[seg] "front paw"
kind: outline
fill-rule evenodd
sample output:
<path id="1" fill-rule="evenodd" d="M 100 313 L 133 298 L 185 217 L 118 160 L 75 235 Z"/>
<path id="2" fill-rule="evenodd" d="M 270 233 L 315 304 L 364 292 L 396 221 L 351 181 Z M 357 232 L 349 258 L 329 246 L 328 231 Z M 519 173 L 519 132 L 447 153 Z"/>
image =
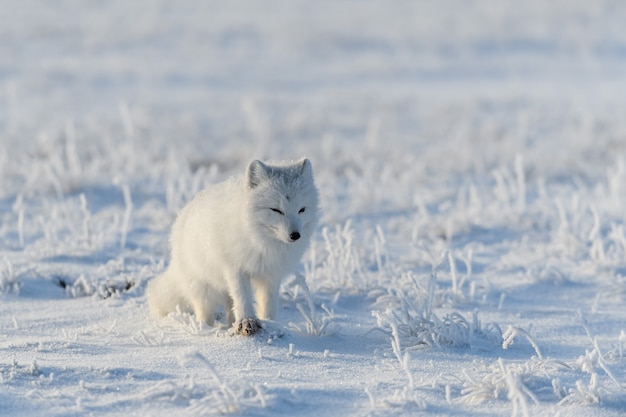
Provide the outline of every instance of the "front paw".
<path id="1" fill-rule="evenodd" d="M 261 324 L 258 319 L 254 318 L 246 318 L 242 320 L 235 323 L 235 327 L 238 334 L 245 336 L 251 336 L 258 332 L 261 328 Z"/>

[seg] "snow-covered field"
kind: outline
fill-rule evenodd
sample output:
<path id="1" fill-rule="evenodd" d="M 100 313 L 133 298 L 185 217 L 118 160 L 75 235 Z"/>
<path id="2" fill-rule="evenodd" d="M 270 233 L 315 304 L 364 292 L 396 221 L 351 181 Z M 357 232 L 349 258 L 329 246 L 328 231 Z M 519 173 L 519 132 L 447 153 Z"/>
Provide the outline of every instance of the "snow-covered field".
<path id="1" fill-rule="evenodd" d="M 138 415 L 433 416 L 623 416 L 626 412 L 626 35 L 626 5 L 619 1 L 317 1 L 70 1 L 1 0 L 0 13 L 0 416 Z M 144 293 L 147 282 L 163 270 L 168 260 L 168 229 L 177 211 L 202 187 L 242 172 L 252 158 L 295 159 L 310 157 L 322 199 L 322 220 L 298 274 L 284 281 L 279 317 L 254 338 L 231 336 L 226 329 L 199 326 L 192 315 L 178 313 L 161 320 L 149 316 Z"/>

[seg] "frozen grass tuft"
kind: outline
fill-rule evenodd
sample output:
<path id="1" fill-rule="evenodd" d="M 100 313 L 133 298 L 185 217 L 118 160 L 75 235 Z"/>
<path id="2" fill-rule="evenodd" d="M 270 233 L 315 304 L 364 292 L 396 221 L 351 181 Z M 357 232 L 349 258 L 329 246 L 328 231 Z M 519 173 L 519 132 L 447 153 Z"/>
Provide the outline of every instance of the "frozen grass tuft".
<path id="1" fill-rule="evenodd" d="M 612 349 L 608 351 L 605 355 L 605 359 L 615 362 L 619 362 L 620 363 L 624 361 L 624 352 L 626 345 L 626 332 L 622 330 L 619 335 L 617 341 L 614 345 Z"/>
<path id="2" fill-rule="evenodd" d="M 441 298 L 444 291 L 440 290 L 437 284 L 437 268 L 435 268 L 429 277 L 425 286 L 412 272 L 404 273 L 402 281 L 403 285 L 397 288 L 390 288 L 382 295 L 378 292 L 373 293 L 376 297 L 375 308 L 386 307 L 384 311 L 378 310 L 373 313 L 377 319 L 377 324 L 380 329 L 391 328 L 391 334 L 395 334 L 411 347 L 426 346 L 471 346 L 474 337 L 481 337 L 490 341 L 501 340 L 501 332 L 498 324 L 483 326 L 478 318 L 478 313 L 474 312 L 469 320 L 458 311 L 447 312 L 440 316 L 435 312 L 436 298 Z"/>
<path id="3" fill-rule="evenodd" d="M 313 336 L 325 336 L 334 334 L 336 330 L 334 329 L 333 322 L 335 315 L 333 311 L 329 309 L 322 303 L 321 307 L 324 313 L 320 314 L 313 310 L 308 310 L 300 304 L 297 304 L 297 308 L 305 320 L 304 328 L 303 326 L 292 323 L 289 326 L 301 333 Z"/>
<path id="4" fill-rule="evenodd" d="M 25 275 L 31 272 L 35 268 L 23 267 L 14 267 L 12 263 L 8 259 L 4 259 L 4 262 L 0 266 L 0 294 L 11 293 L 18 293 L 20 288 L 20 279 Z"/>
<path id="5" fill-rule="evenodd" d="M 168 314 L 168 318 L 172 319 L 178 326 L 181 329 L 185 332 L 191 335 L 197 335 L 201 333 L 204 327 L 202 322 L 198 321 L 192 313 L 180 310 L 180 306 L 176 305 L 176 311 Z"/>
<path id="6" fill-rule="evenodd" d="M 503 360 L 500 359 L 494 364 L 489 367 L 484 377 L 480 379 L 475 379 L 464 373 L 466 379 L 462 392 L 462 401 L 469 404 L 478 404 L 491 399 L 506 398 L 512 403 L 512 416 L 522 415 L 525 417 L 529 416 L 528 405 L 529 400 L 536 404 L 540 403 L 528 386 L 531 384 L 534 373 L 533 364 L 525 366 L 506 366 Z"/>
<path id="7" fill-rule="evenodd" d="M 463 371 L 462 384 L 459 401 L 465 404 L 477 405 L 491 400 L 508 400 L 511 404 L 513 415 L 529 416 L 529 405 L 544 402 L 550 402 L 560 405 L 587 405 L 601 403 L 607 395 L 623 393 L 624 388 L 607 367 L 594 339 L 591 339 L 595 349 L 588 350 L 571 364 L 561 360 L 543 357 L 536 343 L 527 332 L 510 326 L 503 336 L 503 346 L 508 347 L 516 336 L 523 336 L 529 340 L 538 355 L 527 361 L 507 363 L 501 358 L 491 364 L 475 363 L 470 370 Z M 607 380 L 615 383 L 612 387 L 606 385 Z M 600 368 L 608 378 L 601 378 Z M 582 377 L 588 374 L 588 382 Z"/>
<path id="8" fill-rule="evenodd" d="M 258 385 L 254 385 L 242 380 L 227 382 L 217 371 L 213 365 L 205 356 L 198 352 L 191 352 L 179 359 L 180 367 L 191 370 L 191 374 L 179 379 L 165 379 L 158 382 L 153 386 L 143 391 L 139 396 L 142 401 L 154 401 L 170 403 L 174 403 L 184 408 L 186 413 L 193 415 L 216 415 L 239 414 L 247 410 L 264 408 L 268 407 L 268 400 L 266 395 Z"/>
<path id="9" fill-rule="evenodd" d="M 582 370 L 593 374 L 596 367 L 598 367 L 602 369 L 620 390 L 624 390 L 625 388 L 617 379 L 609 368 L 604 356 L 601 351 L 597 338 L 593 334 L 581 310 L 578 315 L 582 325 L 593 346 L 593 350 L 587 351 L 585 356 L 579 358 L 578 362 L 581 366 Z"/>
<path id="10" fill-rule="evenodd" d="M 201 392 L 199 396 L 191 398 L 188 411 L 194 415 L 229 414 L 239 414 L 249 409 L 267 408 L 267 398 L 261 387 L 244 381 L 228 382 L 222 378 L 210 361 L 205 356 L 198 352 L 188 353 L 182 360 L 183 365 L 194 365 L 198 362 L 201 366 L 202 374 L 196 376 Z"/>
<path id="11" fill-rule="evenodd" d="M 141 393 L 139 395 L 142 401 L 147 401 L 152 402 L 157 401 L 188 404 L 194 392 L 194 382 L 190 379 L 182 381 L 164 380 L 158 382 L 153 386 L 145 390 Z"/>
<path id="12" fill-rule="evenodd" d="M 369 399 L 371 408 L 376 411 L 395 413 L 402 412 L 411 414 L 420 412 L 427 409 L 427 403 L 416 391 L 411 388 L 406 387 L 401 389 L 395 389 L 392 393 L 384 392 L 380 395 L 374 392 L 368 387 L 365 391 Z"/>
<path id="13" fill-rule="evenodd" d="M 292 279 L 285 284 L 285 288 L 291 293 L 294 301 L 296 301 L 296 307 L 306 322 L 302 325 L 291 322 L 289 326 L 300 333 L 313 336 L 326 336 L 334 334 L 337 331 L 334 312 L 325 305 L 321 305 L 322 312 L 317 311 L 314 300 L 303 275 L 297 271 Z M 307 307 L 297 302 L 298 297 L 301 292 Z"/>
<path id="14" fill-rule="evenodd" d="M 312 246 L 312 250 L 315 255 L 314 258 L 320 264 L 314 265 L 315 269 L 312 273 L 316 284 L 321 280 L 320 284 L 329 288 L 341 288 L 349 290 L 363 289 L 365 281 L 364 276 L 365 275 L 362 264 L 362 254 L 359 252 L 354 229 L 349 219 L 343 226 L 337 225 L 333 228 L 325 227 L 322 230 L 323 244 L 323 251 L 320 251 L 315 242 Z"/>
<path id="15" fill-rule="evenodd" d="M 17 378 L 30 378 L 30 379 L 39 377 L 42 374 L 35 360 L 34 360 L 28 365 L 19 364 L 17 360 L 14 357 L 11 362 L 6 365 L 0 362 L 0 383 L 2 384 L 10 382 Z"/>
<path id="16" fill-rule="evenodd" d="M 478 405 L 491 400 L 508 400 L 511 404 L 513 415 L 529 415 L 528 407 L 530 403 L 539 404 L 540 400 L 545 401 L 560 402 L 566 394 L 566 390 L 562 385 L 561 379 L 553 375 L 565 375 L 574 372 L 573 368 L 563 362 L 549 359 L 545 360 L 534 357 L 527 361 L 519 363 L 507 363 L 501 358 L 490 364 L 480 362 L 474 363 L 471 371 L 463 371 L 459 402 L 466 404 Z"/>
<path id="17" fill-rule="evenodd" d="M 87 279 L 85 275 L 81 274 L 77 278 L 73 280 L 63 277 L 57 277 L 56 282 L 65 292 L 70 297 L 74 298 L 94 296 L 100 299 L 107 299 L 113 297 L 119 297 L 123 294 L 129 291 L 135 287 L 136 283 L 132 278 L 125 276 L 107 279 L 102 281 L 96 279 L 92 280 Z"/>
<path id="18" fill-rule="evenodd" d="M 502 346 L 503 349 L 508 349 L 513 343 L 515 338 L 520 335 L 524 336 L 531 344 L 535 351 L 539 359 L 543 359 L 543 356 L 537 344 L 528 331 L 525 330 L 518 327 L 509 326 L 505 332 L 502 336 L 503 339 Z"/>
<path id="19" fill-rule="evenodd" d="M 559 405 L 568 404 L 575 404 L 586 405 L 597 404 L 601 402 L 601 392 L 602 387 L 599 382 L 598 374 L 592 372 L 589 383 L 585 383 L 580 380 L 576 381 L 575 388 L 570 388 L 568 395 L 563 398 L 559 403 Z"/>
<path id="20" fill-rule="evenodd" d="M 66 294 L 73 298 L 91 296 L 97 292 L 97 287 L 92 283 L 86 279 L 85 275 L 81 274 L 77 279 L 72 282 L 69 282 L 63 279 L 59 279 L 59 284 L 63 289 L 64 287 Z"/>

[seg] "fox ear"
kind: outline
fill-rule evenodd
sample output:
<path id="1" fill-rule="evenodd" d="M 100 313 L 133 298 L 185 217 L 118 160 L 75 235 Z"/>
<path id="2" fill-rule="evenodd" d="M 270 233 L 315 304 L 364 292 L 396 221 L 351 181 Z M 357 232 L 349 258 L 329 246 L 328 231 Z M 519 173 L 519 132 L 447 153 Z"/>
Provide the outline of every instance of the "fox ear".
<path id="1" fill-rule="evenodd" d="M 246 176 L 247 185 L 249 189 L 255 188 L 262 182 L 266 181 L 269 175 L 269 168 L 262 162 L 258 160 L 253 160 L 249 165 L 247 169 Z"/>
<path id="2" fill-rule="evenodd" d="M 312 167 L 311 163 L 308 158 L 303 158 L 296 164 L 300 165 L 300 175 L 303 176 L 312 176 Z"/>

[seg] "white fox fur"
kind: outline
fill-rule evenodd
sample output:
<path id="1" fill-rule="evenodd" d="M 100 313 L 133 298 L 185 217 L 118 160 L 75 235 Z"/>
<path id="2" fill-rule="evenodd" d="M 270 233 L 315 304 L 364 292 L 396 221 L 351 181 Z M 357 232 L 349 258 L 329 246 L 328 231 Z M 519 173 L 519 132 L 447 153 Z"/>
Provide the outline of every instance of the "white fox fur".
<path id="1" fill-rule="evenodd" d="M 318 211 L 318 192 L 314 183 L 311 164 L 307 158 L 294 163 L 281 162 L 270 164 L 255 160 L 249 164 L 245 176 L 231 179 L 204 189 L 180 211 L 172 227 L 170 242 L 171 246 L 171 257 L 168 269 L 148 284 L 147 291 L 148 303 L 153 314 L 163 316 L 180 308 L 184 311 L 193 311 L 197 319 L 212 325 L 217 309 L 225 307 L 229 324 L 235 323 L 239 333 L 249 335 L 261 328 L 258 319 L 275 319 L 278 310 L 279 286 L 283 277 L 294 271 L 306 248 L 317 223 Z"/>

